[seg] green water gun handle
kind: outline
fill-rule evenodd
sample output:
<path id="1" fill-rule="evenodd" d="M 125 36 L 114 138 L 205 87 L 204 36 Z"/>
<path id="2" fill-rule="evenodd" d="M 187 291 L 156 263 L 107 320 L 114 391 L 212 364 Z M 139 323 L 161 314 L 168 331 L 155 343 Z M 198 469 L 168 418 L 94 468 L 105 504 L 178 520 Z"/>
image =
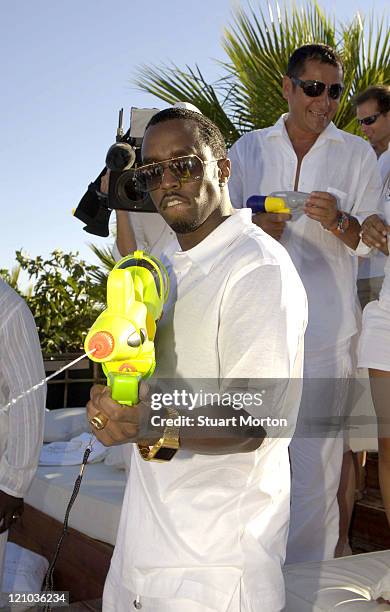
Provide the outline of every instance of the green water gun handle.
<path id="1" fill-rule="evenodd" d="M 108 385 L 111 389 L 112 398 L 120 404 L 133 405 L 137 404 L 139 400 L 138 390 L 140 381 L 142 378 L 141 374 L 137 373 L 123 373 L 111 372 L 107 374 L 107 379 Z"/>

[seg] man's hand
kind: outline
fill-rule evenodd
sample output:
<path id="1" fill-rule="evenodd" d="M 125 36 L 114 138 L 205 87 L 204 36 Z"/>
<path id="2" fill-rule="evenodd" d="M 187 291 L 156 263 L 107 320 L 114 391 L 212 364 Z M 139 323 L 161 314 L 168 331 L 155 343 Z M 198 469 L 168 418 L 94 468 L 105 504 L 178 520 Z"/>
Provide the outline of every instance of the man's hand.
<path id="1" fill-rule="evenodd" d="M 338 219 L 338 215 L 337 200 L 335 196 L 328 192 L 314 191 L 310 193 L 310 194 L 305 203 L 304 212 L 310 218 L 321 223 L 323 228 L 331 231 L 337 229 Z"/>
<path id="2" fill-rule="evenodd" d="M 21 516 L 24 510 L 24 505 L 23 498 L 18 498 L 10 495 L 0 490 L 0 534 L 8 530 L 14 521 L 15 522 Z"/>
<path id="3" fill-rule="evenodd" d="M 129 406 L 120 404 L 111 398 L 111 388 L 101 385 L 95 385 L 91 388 L 90 397 L 91 398 L 87 405 L 88 419 L 90 420 L 97 415 L 103 422 L 104 426 L 100 431 L 92 427 L 92 430 L 100 442 L 106 446 L 117 445 L 129 442 L 144 442 L 140 438 L 142 430 L 144 434 L 148 424 L 150 412 L 150 406 L 146 399 L 148 392 L 148 387 L 145 383 L 141 382 L 139 389 L 139 395 L 140 399 L 139 403 L 133 406 Z M 155 439 L 151 441 L 148 439 L 147 443 L 152 444 L 159 439 L 159 434 L 155 434 Z"/>
<path id="4" fill-rule="evenodd" d="M 363 241 L 367 246 L 381 250 L 384 254 L 389 255 L 387 240 L 387 236 L 390 231 L 390 226 L 385 224 L 383 220 L 378 215 L 374 214 L 365 219 L 361 227 L 361 237 Z"/>
<path id="5" fill-rule="evenodd" d="M 290 214 L 284 213 L 267 213 L 258 213 L 252 216 L 252 221 L 258 226 L 275 239 L 279 241 L 281 238 L 287 222 L 292 218 Z"/>

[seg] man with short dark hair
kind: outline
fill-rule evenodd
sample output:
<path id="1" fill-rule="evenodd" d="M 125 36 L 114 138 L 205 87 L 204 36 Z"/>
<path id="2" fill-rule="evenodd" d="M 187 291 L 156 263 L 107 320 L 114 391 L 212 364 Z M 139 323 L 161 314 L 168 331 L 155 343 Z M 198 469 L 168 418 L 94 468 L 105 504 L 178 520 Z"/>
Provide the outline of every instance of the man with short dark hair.
<path id="1" fill-rule="evenodd" d="M 352 373 L 351 341 L 358 331 L 358 313 L 356 305 L 356 275 L 360 221 L 373 212 L 379 199 L 380 187 L 375 157 L 369 146 L 360 138 L 337 129 L 333 123 L 344 88 L 342 64 L 334 50 L 323 44 L 309 44 L 296 49 L 290 59 L 282 85 L 284 98 L 288 101 L 289 112 L 280 118 L 274 126 L 245 134 L 233 146 L 229 156 L 232 163 L 232 176 L 228 187 L 234 207 L 245 207 L 249 196 L 266 195 L 280 190 L 300 191 L 309 194 L 301 218 L 291 220 L 288 214 L 264 213 L 254 215 L 253 221 L 286 247 L 300 275 L 308 295 L 309 321 L 305 339 L 304 389 L 300 410 L 300 425 L 290 447 L 292 470 L 292 506 L 287 563 L 333 558 L 339 530 L 339 515 L 337 497 L 343 453 L 342 433 L 331 429 L 341 418 L 347 386 L 332 381 L 347 379 Z M 323 423 L 322 429 L 315 422 Z"/>
<path id="2" fill-rule="evenodd" d="M 261 609 L 278 612 L 284 608 L 284 588 L 281 570 L 287 537 L 289 506 L 289 478 L 288 445 L 299 404 L 306 308 L 304 289 L 286 251 L 251 222 L 250 211 L 233 211 L 227 189 L 231 169 L 222 136 L 214 124 L 202 115 L 184 109 L 168 109 L 153 116 L 146 130 L 142 147 L 143 165 L 135 171 L 138 188 L 150 193 L 156 208 L 176 234 L 181 248 L 172 258 L 170 303 L 158 327 L 155 379 L 163 379 L 171 393 L 185 383 L 199 394 L 194 410 L 185 410 L 184 402 L 171 404 L 169 393 L 164 394 L 164 403 L 173 423 L 151 433 L 148 428 L 153 398 L 145 398 L 143 385 L 139 391 L 143 400 L 131 408 L 112 401 L 108 387 L 94 386 L 88 408 L 90 421 L 104 427 L 95 433 L 103 444 L 135 443 L 117 540 L 103 599 L 103 610 L 125 612 L 132 608 L 150 612 L 250 612 Z M 244 431 L 240 417 L 259 415 L 258 409 L 273 417 L 286 415 L 289 427 L 278 435 L 263 422 Z M 236 405 L 244 390 L 260 389 L 259 403 Z M 211 387 L 221 399 L 227 394 L 228 403 L 214 405 L 200 399 Z M 200 418 L 214 417 L 203 426 Z M 154 457 L 166 462 L 155 464 Z"/>
<path id="3" fill-rule="evenodd" d="M 357 119 L 363 133 L 369 141 L 378 157 L 380 165 L 382 171 L 382 165 L 385 160 L 387 161 L 387 170 L 386 175 L 390 170 L 390 85 L 374 85 L 369 87 L 357 96 L 354 100 L 356 111 Z M 383 178 L 383 171 L 381 173 Z"/>

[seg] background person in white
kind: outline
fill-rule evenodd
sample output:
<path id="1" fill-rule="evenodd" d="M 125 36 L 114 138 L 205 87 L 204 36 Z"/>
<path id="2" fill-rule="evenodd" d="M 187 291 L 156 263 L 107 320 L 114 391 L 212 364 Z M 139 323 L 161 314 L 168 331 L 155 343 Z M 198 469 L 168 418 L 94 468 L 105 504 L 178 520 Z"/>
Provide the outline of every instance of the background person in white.
<path id="1" fill-rule="evenodd" d="M 0 348 L 1 352 L 0 375 L 0 586 L 2 577 L 4 557 L 7 538 L 7 531 L 13 522 L 19 518 L 23 512 L 23 498 L 33 478 L 38 462 L 43 435 L 43 424 L 46 394 L 45 387 L 42 386 L 14 404 L 7 412 L 1 410 L 11 400 L 17 397 L 24 391 L 39 383 L 45 376 L 38 336 L 33 318 L 24 301 L 0 278 Z"/>
<path id="2" fill-rule="evenodd" d="M 234 207 L 245 207 L 248 197 L 257 194 L 266 195 L 278 190 L 295 190 L 310 193 L 303 214 L 298 220 L 290 221 L 288 215 L 267 213 L 254 215 L 254 222 L 283 244 L 288 251 L 300 275 L 308 295 L 309 321 L 305 339 L 304 379 L 344 379 L 352 374 L 351 339 L 357 332 L 358 306 L 356 296 L 356 275 L 358 250 L 360 225 L 359 220 L 375 210 L 379 197 L 380 185 L 375 156 L 370 146 L 360 138 L 341 131 L 332 123 L 342 91 L 343 75 L 341 62 L 333 50 L 324 45 L 314 44 L 301 47 L 291 55 L 283 82 L 283 95 L 288 102 L 289 112 L 280 118 L 274 126 L 245 134 L 233 146 L 229 154 L 232 164 L 232 174 L 228 189 Z M 295 436 L 290 447 L 292 467 L 292 504 L 287 563 L 333 558 L 339 530 L 339 513 L 337 499 L 343 448 L 342 436 L 332 433 L 333 437 L 309 438 Z M 318 417 L 342 413 L 344 392 L 325 382 L 316 390 L 314 381 L 304 384 L 299 420 L 304 427 L 311 414 Z"/>
<path id="3" fill-rule="evenodd" d="M 378 165 L 383 185 L 390 174 L 390 85 L 373 85 L 357 95 L 354 101 L 356 109 L 356 115 L 362 131 L 372 146 L 378 158 Z M 364 305 L 368 302 L 378 298 L 383 279 L 386 256 L 379 251 L 370 257 L 365 258 L 359 263 L 358 290 Z"/>
<path id="4" fill-rule="evenodd" d="M 359 123 L 364 134 L 372 146 L 377 156 L 381 175 L 383 181 L 390 171 L 390 85 L 372 85 L 355 98 L 356 114 Z"/>
<path id="5" fill-rule="evenodd" d="M 386 182 L 390 176 L 390 87 L 385 85 L 372 85 L 354 98 L 357 119 L 362 131 L 372 146 L 378 158 L 378 167 L 383 185 L 382 193 L 384 197 Z M 364 456 L 359 450 L 364 451 L 366 440 L 355 430 L 351 429 L 349 433 L 350 439 L 346 440 L 346 444 L 351 444 L 355 452 L 350 451 L 344 455 L 341 485 L 339 491 L 339 499 L 343 498 L 346 510 L 344 518 L 340 523 L 340 537 L 338 547 L 341 551 L 343 541 L 345 545 L 344 551 L 350 554 L 351 550 L 348 543 L 348 537 L 354 504 L 357 479 Z M 378 300 L 383 281 L 385 265 L 387 257 L 380 249 L 373 249 L 369 257 L 359 258 L 357 289 L 360 303 L 363 309 L 370 301 Z M 366 403 L 366 417 L 372 417 L 371 407 Z M 383 214 L 383 198 L 379 207 Z M 367 324 L 363 338 L 367 338 Z"/>
<path id="6" fill-rule="evenodd" d="M 171 305 L 159 325 L 156 375 L 184 379 L 224 381 L 268 377 L 300 378 L 302 372 L 303 338 L 307 313 L 305 291 L 286 251 L 252 223 L 249 211 L 233 212 L 226 187 L 231 170 L 222 136 L 217 128 L 202 115 L 181 109 L 168 109 L 154 116 L 146 130 L 142 152 L 145 163 L 155 163 L 152 170 L 145 165 L 145 175 L 159 177 L 151 194 L 158 210 L 177 235 L 182 250 L 174 254 L 171 278 L 174 282 Z M 126 611 L 133 601 L 146 612 L 239 612 L 278 611 L 284 608 L 284 586 L 281 571 L 286 545 L 289 510 L 289 485 L 288 438 L 274 438 L 269 430 L 266 439 L 240 437 L 233 427 L 226 439 L 201 437 L 189 426 L 180 429 L 180 449 L 168 464 L 146 462 L 134 451 L 115 550 L 104 593 L 103 610 Z M 138 440 L 143 434 L 142 424 L 151 411 L 146 400 L 133 407 L 120 406 L 110 398 L 109 388 L 97 386 L 92 389 L 88 410 L 90 418 L 98 413 L 107 423 L 97 437 L 106 445 Z M 272 414 L 285 410 L 292 424 L 295 420 L 301 395 L 295 380 L 277 405 L 268 406 Z M 187 155 L 196 155 L 202 160 L 203 172 L 191 181 L 191 166 L 174 160 Z M 210 406 L 198 409 L 206 415 L 212 414 Z M 145 441 L 153 445 L 161 434 Z M 238 412 L 226 407 L 224 415 Z"/>

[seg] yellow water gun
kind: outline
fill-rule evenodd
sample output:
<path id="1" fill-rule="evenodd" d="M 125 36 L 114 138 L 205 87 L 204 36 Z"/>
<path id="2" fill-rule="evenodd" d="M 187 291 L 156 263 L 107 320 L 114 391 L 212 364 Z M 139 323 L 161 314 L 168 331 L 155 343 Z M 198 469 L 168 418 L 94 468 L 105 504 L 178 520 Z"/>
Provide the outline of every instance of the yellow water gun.
<path id="1" fill-rule="evenodd" d="M 98 317 L 86 336 L 84 347 L 91 360 L 100 363 L 107 378 L 107 384 L 111 387 L 113 399 L 123 404 L 132 405 L 138 403 L 138 385 L 141 378 L 149 378 L 153 373 L 156 365 L 154 341 L 157 322 L 160 318 L 169 292 L 169 278 L 165 267 L 158 259 L 141 251 L 136 251 L 118 262 L 109 274 L 107 284 L 107 307 Z"/>

